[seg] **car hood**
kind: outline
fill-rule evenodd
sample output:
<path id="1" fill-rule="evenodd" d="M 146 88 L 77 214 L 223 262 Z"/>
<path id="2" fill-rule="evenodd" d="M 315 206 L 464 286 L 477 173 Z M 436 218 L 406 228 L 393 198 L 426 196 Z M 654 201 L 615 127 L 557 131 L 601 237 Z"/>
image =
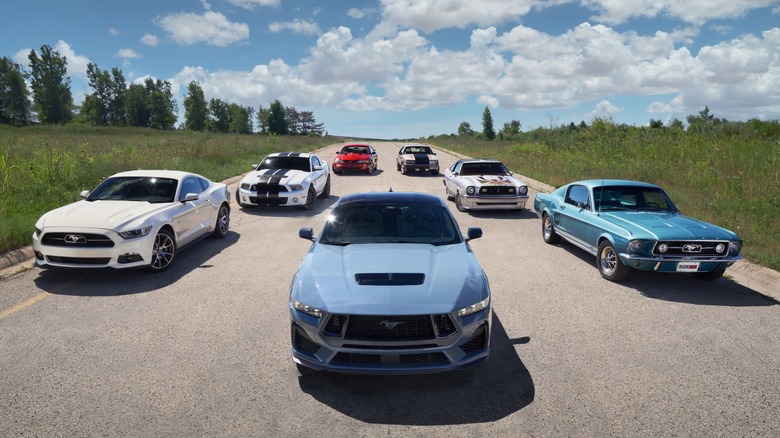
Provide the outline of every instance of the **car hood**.
<path id="1" fill-rule="evenodd" d="M 427 161 L 436 160 L 436 155 L 434 154 L 416 153 L 408 153 L 401 156 L 405 159 L 413 159 L 416 161 L 423 161 L 423 162 Z"/>
<path id="2" fill-rule="evenodd" d="M 111 229 L 118 229 L 135 220 L 143 219 L 168 207 L 170 203 L 152 203 L 136 201 L 90 201 L 82 200 L 50 211 L 42 216 L 36 225 L 39 229 L 58 227 L 67 227 Z"/>
<path id="3" fill-rule="evenodd" d="M 648 236 L 653 239 L 660 240 L 739 240 L 738 235 L 728 230 L 706 222 L 684 215 L 659 212 L 624 212 L 600 212 L 601 217 L 629 231 L 635 237 Z"/>
<path id="4" fill-rule="evenodd" d="M 422 244 L 354 244 L 346 246 L 337 246 L 316 244 L 306 256 L 293 281 L 292 297 L 304 303 L 332 313 L 385 315 L 418 314 L 438 314 L 447 313 L 477 303 L 488 296 L 487 280 L 475 257 L 464 243 L 455 245 L 437 246 Z M 367 273 L 425 273 L 425 279 L 422 285 L 367 286 L 356 284 L 355 275 Z"/>
<path id="5" fill-rule="evenodd" d="M 471 185 L 479 187 L 484 186 L 521 186 L 526 184 L 521 181 L 513 177 L 502 175 L 477 175 L 473 176 L 462 176 L 460 177 L 466 185 Z"/>
<path id="6" fill-rule="evenodd" d="M 289 169 L 264 169 L 257 171 L 253 171 L 249 173 L 242 179 L 241 183 L 255 184 L 260 183 L 276 184 L 288 186 L 295 184 L 301 184 L 310 173 L 305 171 Z"/>

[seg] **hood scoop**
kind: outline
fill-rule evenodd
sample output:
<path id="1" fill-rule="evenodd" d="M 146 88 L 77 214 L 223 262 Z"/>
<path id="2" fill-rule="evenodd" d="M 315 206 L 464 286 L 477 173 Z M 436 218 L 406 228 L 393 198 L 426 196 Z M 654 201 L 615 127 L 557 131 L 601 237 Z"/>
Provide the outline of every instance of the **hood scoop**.
<path id="1" fill-rule="evenodd" d="M 373 286 L 398 286 L 421 285 L 424 283 L 425 278 L 425 274 L 421 273 L 360 273 L 355 275 L 355 279 L 358 285 Z"/>

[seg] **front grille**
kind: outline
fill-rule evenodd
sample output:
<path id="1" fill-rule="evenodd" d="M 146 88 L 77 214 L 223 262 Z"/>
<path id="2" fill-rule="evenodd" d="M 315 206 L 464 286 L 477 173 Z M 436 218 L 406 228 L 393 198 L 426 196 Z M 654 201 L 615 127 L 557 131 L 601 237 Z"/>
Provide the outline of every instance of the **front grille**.
<path id="1" fill-rule="evenodd" d="M 294 334 L 294 342 L 296 350 L 312 354 L 316 352 L 320 347 L 312 340 L 300 329 L 296 327 Z"/>
<path id="2" fill-rule="evenodd" d="M 270 198 L 254 197 L 250 196 L 249 199 L 252 204 L 262 205 L 269 206 L 276 206 L 283 205 L 287 203 L 287 198 Z"/>
<path id="3" fill-rule="evenodd" d="M 416 285 L 420 285 L 424 283 L 425 278 L 425 274 L 419 273 L 364 273 L 360 274 L 355 274 L 355 279 L 358 285 L 377 286 L 393 286 Z"/>
<path id="4" fill-rule="evenodd" d="M 90 258 L 72 257 L 50 256 L 46 256 L 50 262 L 67 264 L 80 265 L 106 265 L 110 262 L 110 258 Z"/>
<path id="5" fill-rule="evenodd" d="M 479 194 L 482 195 L 508 196 L 512 196 L 516 195 L 516 190 L 514 186 L 484 186 L 479 189 Z"/>
<path id="6" fill-rule="evenodd" d="M 41 241 L 42 245 L 81 248 L 110 248 L 114 246 L 114 242 L 108 237 L 102 234 L 49 232 L 43 235 Z"/>
<path id="7" fill-rule="evenodd" d="M 725 257 L 728 255 L 729 245 L 729 241 L 658 241 L 653 249 L 653 255 L 657 256 L 690 257 Z M 663 244 L 667 245 L 668 248 L 666 252 L 660 252 L 659 247 Z M 719 253 L 717 249 L 719 245 L 722 245 L 723 250 Z"/>
<path id="8" fill-rule="evenodd" d="M 331 363 L 338 364 L 363 364 L 376 365 L 380 364 L 389 365 L 406 365 L 408 366 L 443 363 L 449 363 L 447 356 L 440 352 L 430 353 L 422 353 L 402 354 L 398 355 L 392 354 L 378 354 L 348 353 L 342 352 L 335 355 Z"/>
<path id="9" fill-rule="evenodd" d="M 284 193 L 288 191 L 286 187 L 281 185 L 275 184 L 261 183 L 250 185 L 250 191 L 258 192 L 258 194 L 277 195 L 280 193 Z"/>
<path id="10" fill-rule="evenodd" d="M 378 340 L 413 340 L 430 339 L 435 337 L 432 321 L 430 315 L 410 316 L 370 316 L 359 315 L 355 316 L 350 316 L 344 338 L 351 339 Z"/>

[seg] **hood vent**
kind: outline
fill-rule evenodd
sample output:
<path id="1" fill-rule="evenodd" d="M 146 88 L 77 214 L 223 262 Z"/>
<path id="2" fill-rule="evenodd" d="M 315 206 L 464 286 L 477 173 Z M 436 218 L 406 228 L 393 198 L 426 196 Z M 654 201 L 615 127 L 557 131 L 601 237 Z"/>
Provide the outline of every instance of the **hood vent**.
<path id="1" fill-rule="evenodd" d="M 421 273 L 365 273 L 363 274 L 355 274 L 355 279 L 358 285 L 377 286 L 396 286 L 419 285 L 423 284 L 425 279 L 425 274 Z"/>

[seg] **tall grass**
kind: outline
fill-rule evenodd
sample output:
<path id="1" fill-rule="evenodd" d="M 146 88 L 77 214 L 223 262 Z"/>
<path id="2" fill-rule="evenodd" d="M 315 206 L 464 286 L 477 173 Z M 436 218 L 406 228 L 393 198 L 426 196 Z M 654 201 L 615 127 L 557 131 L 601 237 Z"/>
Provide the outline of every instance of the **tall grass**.
<path id="1" fill-rule="evenodd" d="M 747 259 L 780 271 L 780 142 L 780 123 L 753 121 L 746 123 L 729 123 L 693 132 L 669 128 L 649 128 L 618 125 L 602 120 L 596 120 L 587 128 L 540 129 L 523 134 L 512 141 L 486 141 L 476 138 L 445 136 L 430 138 L 430 143 L 471 156 L 499 158 L 515 172 L 557 187 L 574 180 L 612 178 L 646 181 L 663 186 L 683 213 L 730 229 L 738 233 L 744 241 L 743 254 Z"/>
<path id="2" fill-rule="evenodd" d="M 251 164 L 256 163 L 267 153 L 282 151 L 310 151 L 340 140 L 332 137 L 269 137 L 257 135 L 240 135 L 201 133 L 186 131 L 164 132 L 141 128 L 102 128 L 79 125 L 55 126 L 43 126 L 16 128 L 0 125 L 0 230 L 0 253 L 29 245 L 35 222 L 42 213 L 79 199 L 79 191 L 91 189 L 108 176 L 121 171 L 139 169 L 163 169 L 192 171 L 216 181 L 248 172 Z"/>

